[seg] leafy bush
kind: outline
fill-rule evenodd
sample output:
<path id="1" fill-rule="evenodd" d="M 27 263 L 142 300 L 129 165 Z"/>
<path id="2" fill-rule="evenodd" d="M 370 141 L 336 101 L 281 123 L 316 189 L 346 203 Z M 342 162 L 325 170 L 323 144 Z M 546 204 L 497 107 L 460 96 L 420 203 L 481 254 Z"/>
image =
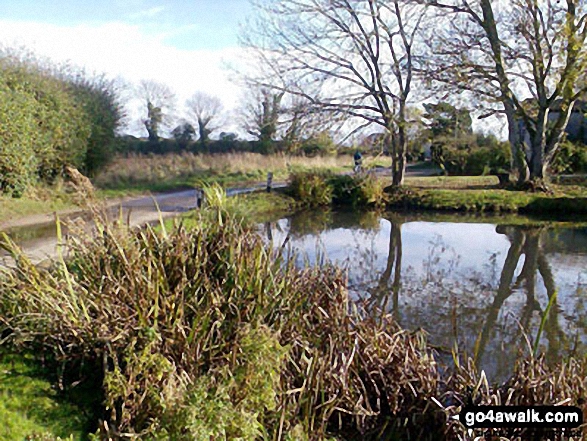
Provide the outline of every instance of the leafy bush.
<path id="1" fill-rule="evenodd" d="M 299 201 L 304 207 L 313 207 L 329 205 L 332 203 L 333 190 L 329 182 L 330 174 L 319 171 L 304 172 L 294 173 L 290 176 L 290 191 L 293 197 Z"/>
<path id="2" fill-rule="evenodd" d="M 507 143 L 498 141 L 494 136 L 487 136 L 479 134 L 475 135 L 471 135 L 454 138 L 441 137 L 435 140 L 432 149 L 432 156 L 433 160 L 450 175 L 468 175 L 473 176 L 494 173 L 501 169 L 509 170 L 510 166 L 510 159 L 511 155 L 509 147 Z"/>
<path id="3" fill-rule="evenodd" d="M 0 191 L 17 197 L 21 196 L 27 186 L 34 182 L 38 166 L 38 162 L 35 152 L 35 144 L 34 139 L 31 135 L 35 133 L 37 124 L 34 114 L 36 104 L 34 98 L 22 90 L 22 86 L 9 87 L 11 76 L 9 72 L 3 71 L 0 75 Z"/>
<path id="4" fill-rule="evenodd" d="M 509 169 L 510 160 L 509 162 L 510 154 L 509 149 L 505 143 L 497 147 L 463 148 L 443 148 L 443 163 L 446 170 L 450 175 L 463 175 L 476 176 L 494 173 L 501 169 Z"/>
<path id="5" fill-rule="evenodd" d="M 56 69 L 48 63 L 20 54 L 5 52 L 0 53 L 0 191 L 19 197 L 27 187 L 38 178 L 49 183 L 62 174 L 67 165 L 92 173 L 103 164 L 108 157 L 115 138 L 115 131 L 123 115 L 113 85 L 103 79 L 89 79 L 79 72 Z"/>
<path id="6" fill-rule="evenodd" d="M 567 140 L 561 143 L 550 165 L 551 172 L 557 174 L 566 174 L 583 173 L 587 172 L 587 146 L 579 143 L 574 143 Z"/>
<path id="7" fill-rule="evenodd" d="M 371 174 L 360 174 L 356 175 L 341 175 L 330 178 L 329 183 L 333 189 L 333 198 L 335 203 L 343 205 L 348 204 L 355 206 L 365 206 L 384 207 L 387 201 L 387 195 L 384 190 L 385 186 L 384 181 Z"/>
<path id="8" fill-rule="evenodd" d="M 330 154 L 334 153 L 336 150 L 336 145 L 328 133 L 322 132 L 309 139 L 302 141 L 298 151 L 298 153 L 301 153 L 307 156 L 312 156 Z"/>
<path id="9" fill-rule="evenodd" d="M 384 190 L 385 184 L 383 180 L 378 179 L 376 175 L 366 173 L 354 175 L 334 175 L 330 173 L 313 171 L 307 172 L 292 173 L 290 177 L 290 194 L 304 206 L 308 207 L 325 206 L 334 203 L 341 205 L 383 207 L 387 201 L 387 196 Z"/>

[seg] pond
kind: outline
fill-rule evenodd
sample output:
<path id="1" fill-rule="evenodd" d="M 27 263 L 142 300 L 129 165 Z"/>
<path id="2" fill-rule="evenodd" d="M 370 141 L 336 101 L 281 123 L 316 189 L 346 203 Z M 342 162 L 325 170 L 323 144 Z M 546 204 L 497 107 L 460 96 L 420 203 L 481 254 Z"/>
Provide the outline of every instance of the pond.
<path id="1" fill-rule="evenodd" d="M 332 262 L 347 269 L 351 297 L 372 313 L 382 309 L 394 315 L 403 327 L 410 330 L 422 328 L 429 334 L 429 342 L 438 349 L 439 357 L 450 364 L 454 349 L 462 356 L 471 356 L 492 382 L 505 381 L 512 372 L 517 356 L 531 353 L 535 343 L 551 364 L 570 354 L 583 354 L 587 339 L 587 228 L 583 225 L 539 223 L 520 225 L 520 220 L 473 218 L 458 216 L 410 216 L 394 214 L 383 215 L 325 211 L 299 214 L 261 225 L 262 231 L 277 246 L 288 243 L 284 249 L 295 252 L 298 265 Z M 539 329 L 546 310 L 547 314 L 541 334 Z"/>

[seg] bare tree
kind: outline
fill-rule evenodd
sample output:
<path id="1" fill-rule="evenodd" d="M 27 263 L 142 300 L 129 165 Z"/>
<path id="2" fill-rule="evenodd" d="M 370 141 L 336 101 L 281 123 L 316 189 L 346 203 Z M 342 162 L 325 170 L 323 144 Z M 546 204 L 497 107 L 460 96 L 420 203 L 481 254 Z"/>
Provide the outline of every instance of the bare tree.
<path id="1" fill-rule="evenodd" d="M 243 100 L 242 111 L 241 109 L 243 127 L 249 135 L 254 136 L 259 142 L 272 142 L 277 139 L 278 127 L 280 123 L 279 119 L 282 114 L 281 102 L 284 94 L 283 92 L 274 92 L 268 88 L 258 88 L 251 87 Z"/>
<path id="2" fill-rule="evenodd" d="M 587 91 L 585 82 L 587 21 L 585 1 L 579 0 L 512 0 L 508 2 L 485 0 L 444 0 L 436 1 L 420 0 L 419 3 L 433 4 L 437 8 L 439 26 L 433 30 L 432 48 L 435 56 L 427 59 L 426 77 L 481 99 L 489 110 L 488 115 L 497 112 L 504 114 L 507 120 L 510 145 L 519 183 L 532 180 L 540 187 L 546 175 L 548 166 L 557 150 L 576 102 Z"/>
<path id="3" fill-rule="evenodd" d="M 412 84 L 413 51 L 416 37 L 424 15 L 425 7 L 394 0 L 267 0 L 255 3 L 260 17 L 252 32 L 242 38 L 244 45 L 256 52 L 264 73 L 255 78 L 256 84 L 278 92 L 284 92 L 307 99 L 314 111 L 343 115 L 354 123 L 353 130 L 359 130 L 371 124 L 377 124 L 389 133 L 394 185 L 402 185 L 405 171 L 406 133 L 406 107 Z"/>
<path id="4" fill-rule="evenodd" d="M 138 85 L 136 89 L 135 94 L 145 107 L 147 117 L 142 121 L 148 133 L 149 141 L 158 141 L 160 130 L 163 126 L 168 126 L 171 122 L 171 114 L 175 106 L 176 97 L 172 90 L 165 84 L 152 80 L 143 80 Z"/>
<path id="5" fill-rule="evenodd" d="M 193 121 L 197 125 L 199 137 L 199 141 L 204 145 L 209 141 L 209 137 L 211 133 L 219 128 L 220 124 L 221 115 L 223 111 L 223 107 L 221 101 L 217 97 L 201 92 L 195 92 L 186 102 L 186 106 L 189 119 Z"/>

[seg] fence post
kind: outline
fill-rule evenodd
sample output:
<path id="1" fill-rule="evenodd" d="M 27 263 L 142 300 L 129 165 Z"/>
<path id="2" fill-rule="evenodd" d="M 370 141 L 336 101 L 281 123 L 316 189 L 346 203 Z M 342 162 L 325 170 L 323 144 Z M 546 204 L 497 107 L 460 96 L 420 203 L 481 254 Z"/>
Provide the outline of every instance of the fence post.
<path id="1" fill-rule="evenodd" d="M 272 184 L 273 174 L 272 172 L 268 172 L 267 177 L 267 185 L 266 189 L 269 194 L 272 190 Z"/>
<path id="2" fill-rule="evenodd" d="M 197 189 L 195 190 L 196 208 L 201 208 L 203 204 L 203 192 L 201 189 Z"/>

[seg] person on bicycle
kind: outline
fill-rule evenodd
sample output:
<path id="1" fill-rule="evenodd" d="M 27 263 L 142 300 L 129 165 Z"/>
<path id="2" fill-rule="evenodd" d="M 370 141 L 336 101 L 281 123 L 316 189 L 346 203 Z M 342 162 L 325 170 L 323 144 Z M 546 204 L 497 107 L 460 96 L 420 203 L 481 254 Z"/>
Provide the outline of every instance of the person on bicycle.
<path id="1" fill-rule="evenodd" d="M 356 173 L 360 171 L 361 170 L 362 162 L 362 155 L 360 151 L 358 150 L 357 150 L 354 155 L 354 162 L 355 166 L 354 167 L 354 172 Z"/>

